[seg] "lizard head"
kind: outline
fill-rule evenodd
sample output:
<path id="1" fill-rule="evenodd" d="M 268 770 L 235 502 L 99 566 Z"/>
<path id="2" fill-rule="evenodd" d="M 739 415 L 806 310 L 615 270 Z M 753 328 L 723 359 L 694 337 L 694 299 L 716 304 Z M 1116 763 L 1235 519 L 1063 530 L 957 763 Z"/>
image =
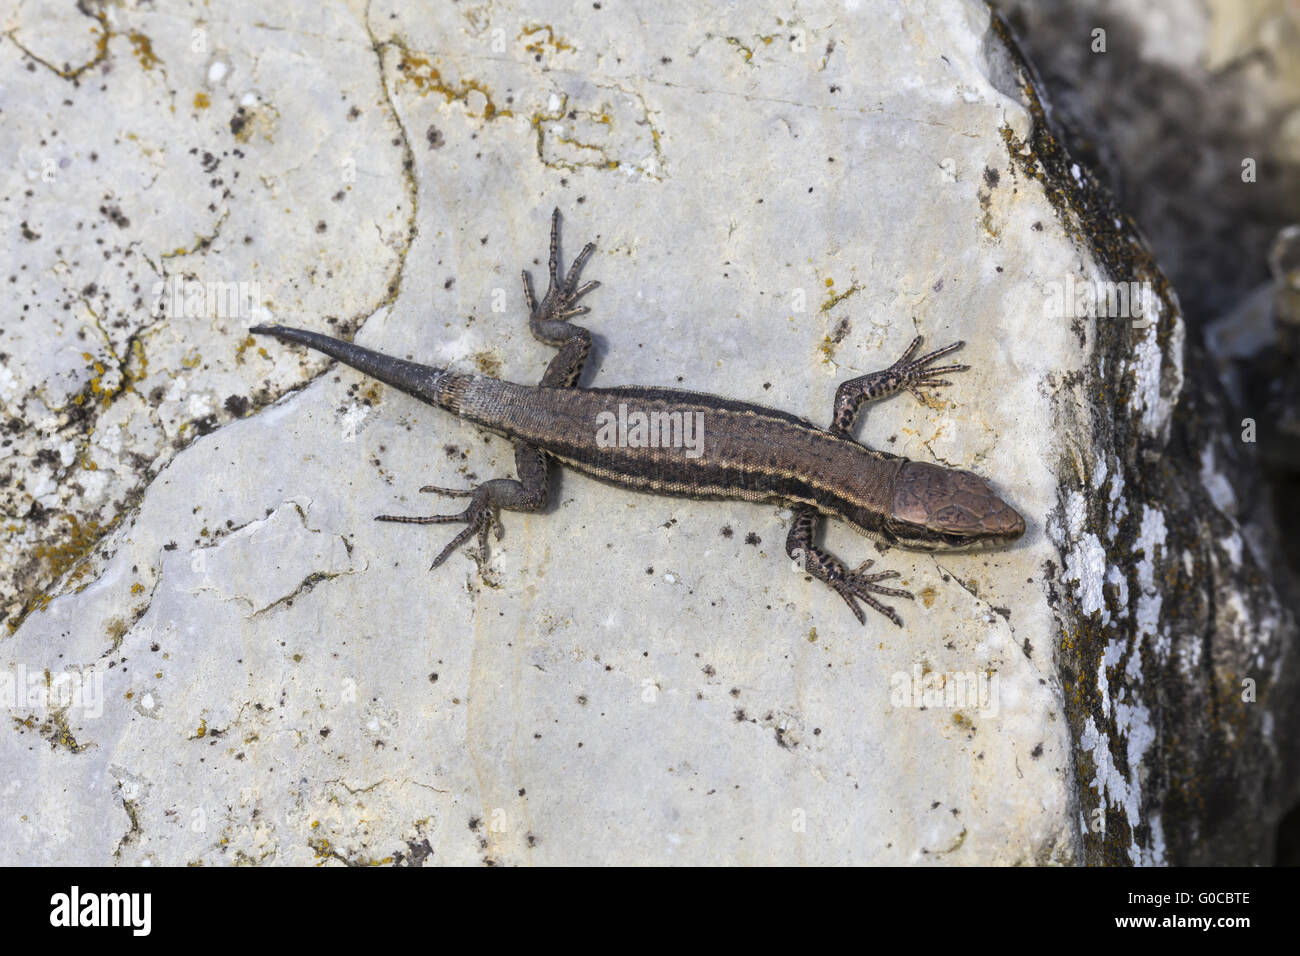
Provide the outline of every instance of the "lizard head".
<path id="1" fill-rule="evenodd" d="M 922 462 L 906 461 L 893 481 L 891 512 L 882 529 L 885 539 L 911 549 L 930 551 L 952 551 L 1001 545 L 1019 539 L 1026 529 L 1023 517 L 996 494 L 984 479 L 968 471 L 947 468 Z"/>

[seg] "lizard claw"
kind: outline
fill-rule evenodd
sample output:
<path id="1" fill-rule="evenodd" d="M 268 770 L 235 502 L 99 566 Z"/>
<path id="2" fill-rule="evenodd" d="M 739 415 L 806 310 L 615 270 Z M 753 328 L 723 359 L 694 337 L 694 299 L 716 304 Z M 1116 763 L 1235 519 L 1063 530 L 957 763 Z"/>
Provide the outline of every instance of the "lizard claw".
<path id="1" fill-rule="evenodd" d="M 878 594 L 914 600 L 914 595 L 906 590 L 879 585 L 873 582 L 898 576 L 898 571 L 887 571 L 863 576 L 860 569 L 837 580 L 832 579 L 828 582 L 837 593 L 842 597 L 862 624 L 866 623 L 865 615 L 857 601 L 861 600 L 886 617 L 899 627 L 903 627 L 903 621 L 896 611 L 876 599 L 872 594 Z"/>
<path id="2" fill-rule="evenodd" d="M 461 513 L 451 515 L 419 516 L 378 515 L 374 520 L 412 524 L 435 524 L 465 522 L 466 526 L 444 547 L 431 564 L 430 570 L 436 569 L 462 544 L 477 533 L 479 540 L 479 553 L 474 557 L 481 573 L 487 553 L 488 532 L 494 530 L 498 541 L 504 535 L 498 512 L 485 495 L 476 490 L 448 489 L 431 486 L 425 486 L 419 490 L 475 499 Z"/>
<path id="3" fill-rule="evenodd" d="M 882 585 L 876 582 L 898 577 L 900 572 L 889 570 L 872 573 L 866 573 L 875 563 L 870 558 L 851 571 L 837 558 L 815 545 L 813 539 L 816 512 L 809 506 L 799 505 L 795 511 L 795 515 L 786 544 L 787 553 L 798 560 L 803 571 L 829 585 L 847 604 L 861 624 L 866 624 L 866 616 L 858 602 L 862 601 L 886 617 L 899 627 L 904 626 L 901 617 L 890 607 L 875 599 L 877 594 L 913 600 L 912 592 Z"/>
<path id="4" fill-rule="evenodd" d="M 429 485 L 419 488 L 420 493 L 434 493 L 452 497 L 472 497 L 475 493 L 475 489 L 455 489 Z"/>
<path id="5" fill-rule="evenodd" d="M 971 366 L 960 364 L 930 367 L 934 361 L 963 347 L 965 342 L 960 340 L 916 358 L 912 358 L 923 340 L 919 335 L 913 339 L 905 353 L 886 372 L 898 377 L 899 388 L 905 388 L 913 393 L 920 402 L 926 403 L 919 389 L 926 387 L 951 386 L 951 382 L 942 379 L 942 375 L 968 370 Z"/>
<path id="6" fill-rule="evenodd" d="M 599 281 L 590 281 L 578 287 L 581 270 L 595 248 L 594 243 L 587 243 L 571 264 L 567 272 L 561 276 L 559 268 L 559 207 L 553 210 L 549 262 L 549 286 L 539 306 L 534 295 L 529 274 L 525 269 L 522 275 L 526 301 L 530 312 L 536 321 L 562 321 L 589 311 L 586 306 L 574 306 L 578 300 L 600 285 Z"/>

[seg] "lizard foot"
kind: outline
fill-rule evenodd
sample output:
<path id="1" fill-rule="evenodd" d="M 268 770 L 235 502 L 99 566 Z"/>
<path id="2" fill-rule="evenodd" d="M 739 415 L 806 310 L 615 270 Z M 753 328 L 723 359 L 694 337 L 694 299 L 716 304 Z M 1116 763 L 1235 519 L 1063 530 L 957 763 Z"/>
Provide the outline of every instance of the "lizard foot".
<path id="1" fill-rule="evenodd" d="M 526 270 L 521 273 L 527 305 L 534 322 L 564 321 L 574 316 L 587 313 L 589 309 L 585 306 L 575 306 L 576 301 L 600 284 L 596 281 L 590 281 L 578 287 L 577 283 L 583 266 L 595 247 L 593 243 L 586 244 L 563 277 L 559 273 L 558 245 L 559 223 L 559 209 L 553 210 L 549 260 L 549 286 L 539 308 L 534 295 L 529 274 Z"/>
<path id="2" fill-rule="evenodd" d="M 922 336 L 915 336 L 903 356 L 881 374 L 896 377 L 897 385 L 889 391 L 907 389 L 924 404 L 925 400 L 919 389 L 923 387 L 934 387 L 952 385 L 949 381 L 943 380 L 938 376 L 968 370 L 969 365 L 957 364 L 934 367 L 926 367 L 937 359 L 960 349 L 965 345 L 964 341 L 959 341 L 916 358 L 912 358 L 922 341 Z"/>
<path id="3" fill-rule="evenodd" d="M 497 540 L 503 536 L 503 530 L 497 510 L 481 487 L 473 490 L 449 489 L 433 486 L 424 486 L 419 491 L 448 495 L 455 497 L 469 497 L 473 499 L 464 511 L 454 515 L 413 516 L 379 515 L 374 520 L 414 524 L 438 524 L 463 522 L 467 525 L 441 551 L 430 566 L 430 570 L 434 570 L 442 564 L 450 554 L 477 532 L 479 539 L 479 552 L 475 559 L 481 574 L 487 551 L 488 532 L 494 529 Z"/>
<path id="4" fill-rule="evenodd" d="M 902 356 L 888 368 L 845 381 L 837 389 L 834 406 L 832 431 L 847 438 L 855 423 L 860 406 L 865 402 L 887 398 L 905 389 L 911 392 L 923 405 L 929 403 L 920 389 L 951 385 L 942 375 L 968 370 L 969 366 L 960 364 L 931 366 L 934 361 L 963 347 L 964 342 L 959 341 L 914 359 L 922 340 L 922 336 L 916 336 Z"/>
<path id="5" fill-rule="evenodd" d="M 866 573 L 874 564 L 874 560 L 867 559 L 857 569 L 850 571 L 839 559 L 820 548 L 809 544 L 807 538 L 794 537 L 788 552 L 798 560 L 803 571 L 824 582 L 844 600 L 860 623 L 866 624 L 866 617 L 858 601 L 862 601 L 901 627 L 903 622 L 900 616 L 890 607 L 877 600 L 874 594 L 910 599 L 914 597 L 912 592 L 879 584 L 880 581 L 898 577 L 900 572 L 890 570 L 872 573 Z M 796 524 L 795 535 L 800 532 Z"/>
<path id="6" fill-rule="evenodd" d="M 866 574 L 862 573 L 873 564 L 873 560 L 867 560 L 855 571 L 845 573 L 842 565 L 832 557 L 834 564 L 840 566 L 836 569 L 828 569 L 828 574 L 823 579 L 843 598 L 860 622 L 865 624 L 865 615 L 856 600 L 861 600 L 888 618 L 899 627 L 904 626 L 901 617 L 890 607 L 875 599 L 872 593 L 909 599 L 914 599 L 913 593 L 905 590 L 880 585 L 874 582 L 899 576 L 899 572 L 893 570 Z"/>

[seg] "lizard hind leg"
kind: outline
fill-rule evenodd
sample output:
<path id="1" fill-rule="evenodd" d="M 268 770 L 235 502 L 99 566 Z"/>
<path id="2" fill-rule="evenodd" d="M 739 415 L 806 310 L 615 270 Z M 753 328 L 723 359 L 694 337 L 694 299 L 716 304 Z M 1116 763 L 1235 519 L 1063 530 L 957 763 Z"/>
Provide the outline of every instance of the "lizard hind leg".
<path id="1" fill-rule="evenodd" d="M 794 516 L 786 543 L 787 554 L 800 562 L 803 569 L 812 576 L 824 582 L 840 595 L 862 624 L 866 623 L 865 614 L 857 602 L 860 600 L 888 618 L 897 626 L 904 626 L 901 617 L 890 607 L 882 603 L 872 595 L 877 594 L 912 599 L 912 592 L 877 584 L 882 580 L 898 577 L 898 571 L 886 571 L 869 574 L 863 573 L 875 563 L 868 559 L 855 570 L 850 570 L 839 559 L 814 544 L 814 540 L 819 513 L 809 505 L 797 505 L 794 510 Z"/>
<path id="2" fill-rule="evenodd" d="M 559 269 L 559 208 L 553 210 L 549 258 L 549 286 L 540 303 L 535 299 L 528 271 L 522 273 L 524 292 L 530 315 L 530 331 L 540 342 L 560 348 L 559 353 L 551 361 L 541 381 L 543 386 L 572 388 L 577 385 L 591 348 L 591 336 L 587 330 L 567 320 L 590 311 L 587 306 L 577 306 L 576 301 L 600 284 L 594 281 L 578 285 L 581 269 L 595 248 L 593 243 L 587 243 L 563 276 Z"/>
<path id="3" fill-rule="evenodd" d="M 430 570 L 436 569 L 459 547 L 477 533 L 479 541 L 479 551 L 475 558 L 481 575 L 484 569 L 489 532 L 493 530 L 498 541 L 504 534 L 499 515 L 501 509 L 536 513 L 544 508 L 547 500 L 548 462 L 543 452 L 528 443 L 518 441 L 515 445 L 516 470 L 520 479 L 491 479 L 472 489 L 455 489 L 429 485 L 421 488 L 420 492 L 472 498 L 469 504 L 462 512 L 450 515 L 418 516 L 378 515 L 374 520 L 410 524 L 437 524 L 465 522 L 466 526 L 447 544 L 432 562 Z"/>

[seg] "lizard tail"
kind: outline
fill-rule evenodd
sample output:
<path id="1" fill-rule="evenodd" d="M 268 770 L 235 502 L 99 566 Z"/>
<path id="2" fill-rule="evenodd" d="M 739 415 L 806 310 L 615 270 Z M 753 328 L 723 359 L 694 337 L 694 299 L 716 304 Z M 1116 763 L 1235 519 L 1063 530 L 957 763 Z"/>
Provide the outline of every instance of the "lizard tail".
<path id="1" fill-rule="evenodd" d="M 285 342 L 303 345 L 327 355 L 384 383 L 407 393 L 425 402 L 455 411 L 458 390 L 454 387 L 459 376 L 449 373 L 446 369 L 427 366 L 385 355 L 340 339 L 301 329 L 277 325 L 252 327 L 249 331 L 254 334 L 268 335 Z"/>

